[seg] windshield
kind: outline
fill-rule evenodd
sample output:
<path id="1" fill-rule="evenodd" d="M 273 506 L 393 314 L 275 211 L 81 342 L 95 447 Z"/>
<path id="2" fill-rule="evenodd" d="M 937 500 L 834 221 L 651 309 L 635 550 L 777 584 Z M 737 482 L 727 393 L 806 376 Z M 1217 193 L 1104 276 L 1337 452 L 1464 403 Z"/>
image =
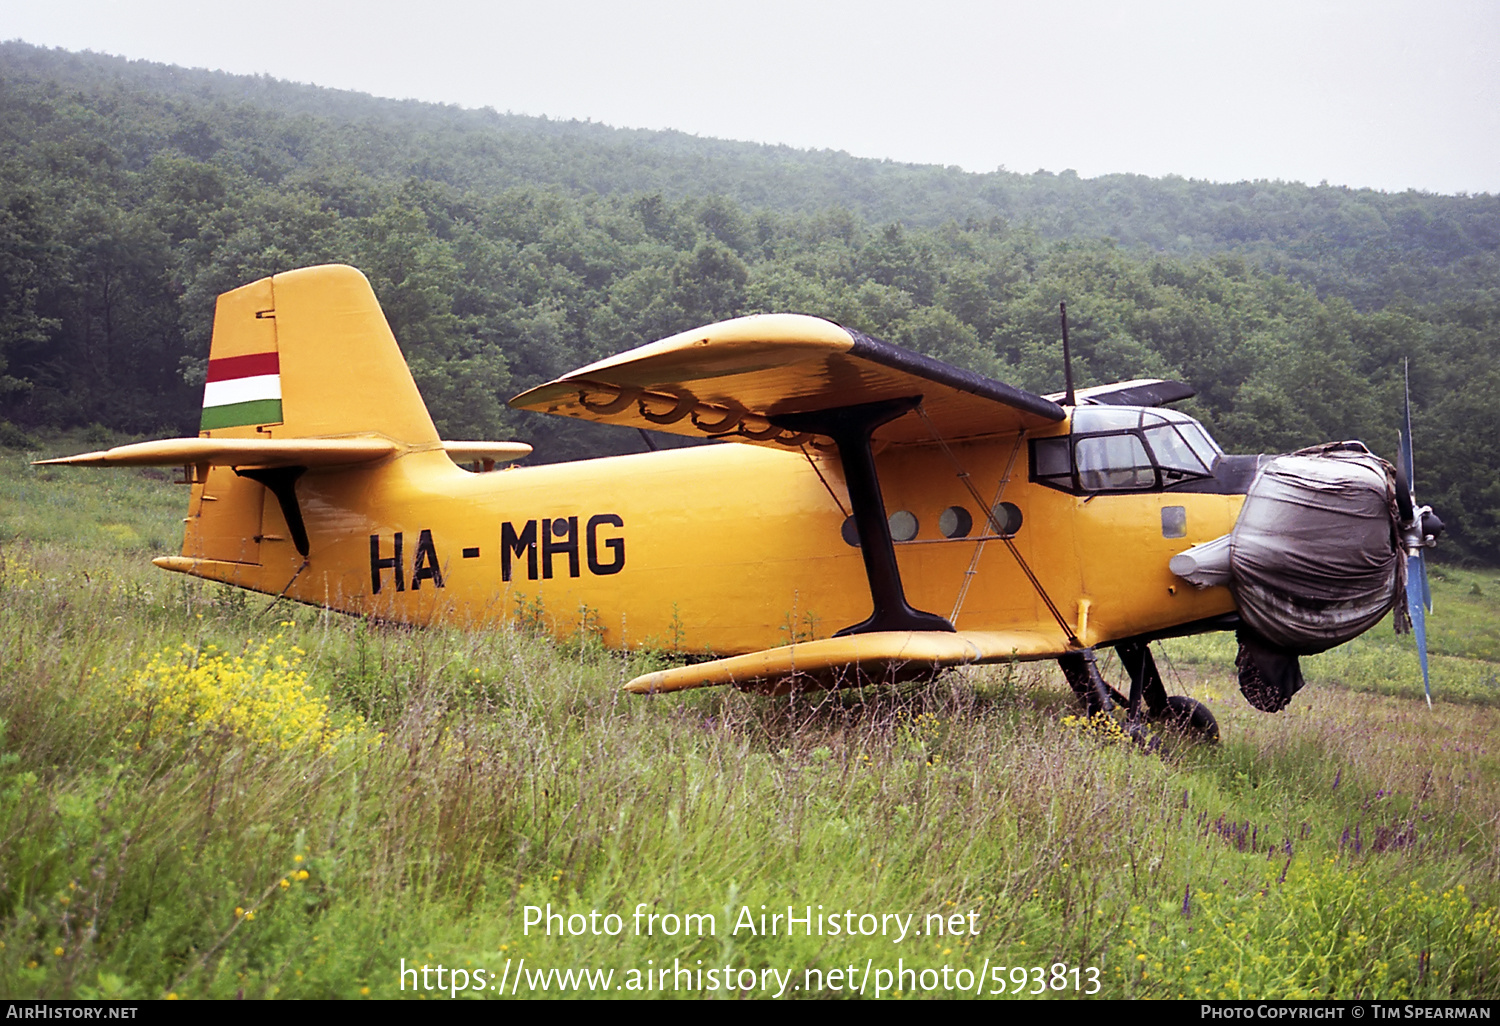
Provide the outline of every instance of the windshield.
<path id="1" fill-rule="evenodd" d="M 1214 464 L 1224 452 L 1196 420 L 1176 411 L 1122 406 L 1082 406 L 1073 411 L 1070 436 L 1033 440 L 1032 445 L 1032 481 L 1075 493 L 1162 491 L 1177 485 L 1212 477 Z"/>

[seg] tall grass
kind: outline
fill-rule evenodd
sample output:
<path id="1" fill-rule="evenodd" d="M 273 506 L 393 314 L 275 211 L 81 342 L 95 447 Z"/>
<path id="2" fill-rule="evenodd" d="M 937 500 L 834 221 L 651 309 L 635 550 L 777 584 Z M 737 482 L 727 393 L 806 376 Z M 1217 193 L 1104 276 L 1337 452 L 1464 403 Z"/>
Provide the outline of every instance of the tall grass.
<path id="1" fill-rule="evenodd" d="M 1059 675 L 1042 664 L 952 673 L 928 685 L 771 699 L 722 689 L 642 700 L 616 690 L 655 656 L 606 652 L 584 639 L 562 646 L 530 630 L 408 630 L 374 625 L 156 572 L 144 557 L 148 539 L 171 536 L 182 492 L 140 475 L 39 475 L 12 462 L 0 469 L 0 667 L 0 993 L 15 997 L 411 996 L 400 962 L 495 972 L 525 957 L 530 968 L 638 970 L 672 964 L 803 971 L 849 967 L 994 970 L 979 989 L 1056 981 L 1053 965 L 1096 969 L 1101 996 L 1495 996 L 1500 968 L 1500 813 L 1489 653 L 1448 651 L 1475 683 L 1450 688 L 1448 661 L 1437 662 L 1438 709 L 1427 712 L 1397 647 L 1377 637 L 1308 665 L 1312 684 L 1280 715 L 1256 714 L 1235 694 L 1230 647 L 1196 638 L 1163 647 L 1170 686 L 1211 703 L 1224 729 L 1222 746 L 1151 753 L 1080 727 Z M 959 933 L 857 937 L 730 932 L 741 910 L 838 912 L 960 915 Z M 207 699 L 227 693 L 233 661 L 277 699 L 256 715 L 324 725 L 301 733 L 258 732 Z M 547 936 L 524 926 L 527 906 L 622 916 L 620 935 Z M 649 913 L 715 915 L 714 935 L 635 935 L 631 915 L 640 905 Z M 1439 583 L 1438 615 L 1488 602 L 1495 576 L 1458 574 Z M 174 688 L 201 701 L 166 716 L 163 696 Z M 894 990 L 954 996 L 913 976 Z M 129 530 L 87 534 L 90 516 Z"/>

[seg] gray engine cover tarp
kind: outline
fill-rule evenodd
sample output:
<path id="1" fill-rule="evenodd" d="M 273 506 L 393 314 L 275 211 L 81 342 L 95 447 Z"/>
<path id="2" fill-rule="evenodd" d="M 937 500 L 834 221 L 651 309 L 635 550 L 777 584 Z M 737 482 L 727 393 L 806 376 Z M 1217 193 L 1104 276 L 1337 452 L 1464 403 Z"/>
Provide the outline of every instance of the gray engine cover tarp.
<path id="1" fill-rule="evenodd" d="M 1375 625 L 1390 610 L 1402 584 L 1399 576 L 1403 565 L 1397 545 L 1394 472 L 1388 463 L 1362 449 L 1343 443 L 1278 457 L 1264 464 L 1251 487 L 1230 538 L 1231 585 L 1242 617 L 1262 638 L 1290 653 L 1313 654 L 1347 641 Z"/>

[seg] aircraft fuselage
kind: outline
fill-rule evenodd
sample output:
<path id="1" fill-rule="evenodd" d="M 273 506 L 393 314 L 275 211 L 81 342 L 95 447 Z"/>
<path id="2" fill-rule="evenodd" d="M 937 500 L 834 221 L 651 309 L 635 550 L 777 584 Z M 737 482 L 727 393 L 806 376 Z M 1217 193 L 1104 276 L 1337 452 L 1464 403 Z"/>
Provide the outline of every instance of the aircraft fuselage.
<path id="1" fill-rule="evenodd" d="M 725 444 L 476 474 L 455 466 L 442 451 L 413 452 L 371 467 L 305 473 L 295 484 L 309 539 L 305 567 L 275 497 L 261 485 L 216 466 L 194 490 L 183 554 L 158 561 L 172 569 L 351 613 L 422 625 L 439 618 L 475 625 L 537 617 L 561 637 L 588 628 L 609 645 L 731 655 L 828 636 L 869 616 L 871 600 L 860 549 L 845 539 L 850 506 L 837 457 L 740 444 Z M 1235 607 L 1227 588 L 1193 589 L 1167 571 L 1170 556 L 1230 531 L 1244 497 L 1239 495 L 1173 492 L 1071 495 L 1029 481 L 1026 439 L 1013 435 L 937 446 L 891 446 L 876 456 L 886 513 L 910 513 L 897 524 L 896 558 L 908 603 L 948 619 L 959 631 L 1035 626 L 1056 632 L 1059 617 L 1085 646 L 1230 613 Z M 1002 501 L 1020 510 L 1020 525 L 1007 543 L 996 536 L 984 509 Z M 981 505 L 959 475 L 960 467 L 985 503 Z"/>

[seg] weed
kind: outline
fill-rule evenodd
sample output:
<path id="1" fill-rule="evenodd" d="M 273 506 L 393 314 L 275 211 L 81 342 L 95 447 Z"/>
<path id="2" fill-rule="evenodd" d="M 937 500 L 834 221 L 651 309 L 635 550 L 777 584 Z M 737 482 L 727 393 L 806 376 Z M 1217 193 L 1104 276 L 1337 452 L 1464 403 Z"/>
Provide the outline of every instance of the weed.
<path id="1" fill-rule="evenodd" d="M 869 960 L 922 967 L 1097 966 L 1106 996 L 1495 997 L 1500 991 L 1500 762 L 1491 740 L 1500 731 L 1493 576 L 1450 569 L 1437 581 L 1435 710 L 1425 710 L 1405 643 L 1380 631 L 1306 664 L 1310 685 L 1279 715 L 1258 714 L 1237 698 L 1231 636 L 1166 641 L 1169 687 L 1213 703 L 1225 741 L 1168 759 L 1095 739 L 1056 668 L 1041 663 L 966 669 L 903 685 L 766 697 L 717 688 L 647 701 L 616 691 L 636 663 L 592 656 L 597 618 L 581 610 L 575 644 L 556 644 L 541 603 L 516 595 L 516 627 L 396 629 L 282 604 L 269 635 L 216 588 L 153 570 L 135 540 L 98 530 L 97 523 L 127 524 L 140 539 L 175 536 L 183 490 L 131 474 L 42 479 L 11 458 L 0 460 L 4 523 L 26 541 L 0 551 L 0 986 L 9 998 L 308 997 L 400 996 L 399 960 L 500 970 L 508 958 L 534 967 L 726 964 L 791 971 Z M 976 934 L 888 937 L 731 934 L 739 909 L 786 908 L 974 916 Z M 524 907 L 569 911 L 711 913 L 719 918 L 714 936 L 541 936 L 522 927 Z M 661 648 L 680 650 L 683 623 L 677 614 Z M 817 625 L 790 617 L 793 635 Z"/>
<path id="2" fill-rule="evenodd" d="M 278 633 L 263 641 L 246 641 L 244 653 L 234 656 L 210 646 L 201 649 L 185 643 L 157 654 L 125 683 L 125 694 L 140 709 L 137 724 L 125 727 L 124 734 L 138 745 L 146 745 L 154 735 L 171 743 L 186 742 L 196 747 L 211 735 L 224 734 L 285 750 L 297 745 L 309 745 L 324 753 L 346 740 L 372 743 L 378 739 L 365 730 L 363 720 L 353 719 L 336 725 L 325 700 L 314 692 L 301 665 L 307 653 Z"/>
<path id="3" fill-rule="evenodd" d="M 515 608 L 514 623 L 517 629 L 523 632 L 540 636 L 548 633 L 549 625 L 543 600 L 540 595 L 529 597 L 519 592 L 514 595 Z"/>

